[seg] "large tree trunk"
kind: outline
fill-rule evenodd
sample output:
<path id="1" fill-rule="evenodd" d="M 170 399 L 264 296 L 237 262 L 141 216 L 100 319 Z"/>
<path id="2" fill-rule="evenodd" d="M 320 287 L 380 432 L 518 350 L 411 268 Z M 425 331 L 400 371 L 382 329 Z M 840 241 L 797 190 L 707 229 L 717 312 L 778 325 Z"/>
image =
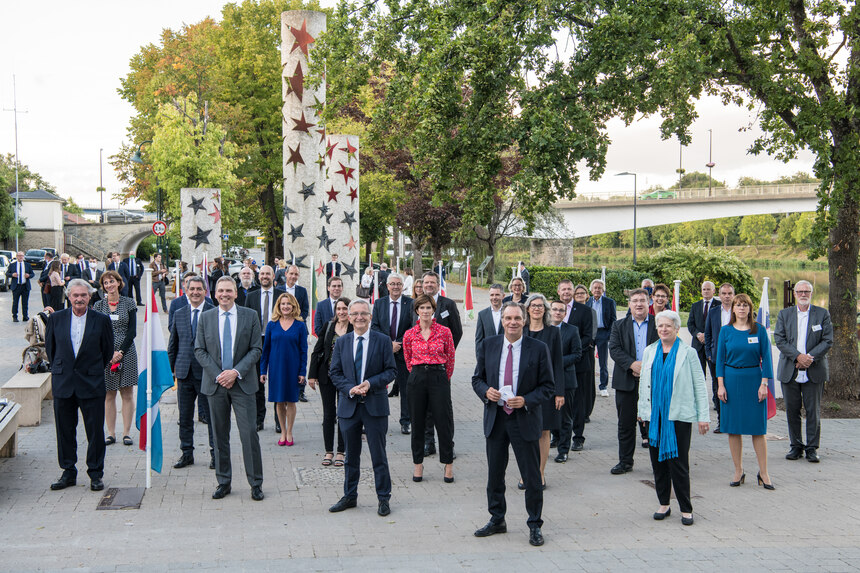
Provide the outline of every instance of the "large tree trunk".
<path id="1" fill-rule="evenodd" d="M 858 357 L 857 316 L 857 282 L 858 250 L 860 250 L 860 236 L 857 231 L 860 220 L 860 207 L 856 198 L 850 193 L 846 193 L 845 202 L 838 211 L 836 223 L 830 234 L 830 247 L 828 253 L 830 287 L 829 306 L 834 332 L 834 342 L 830 358 L 830 379 L 824 390 L 827 396 L 842 399 L 857 399 L 860 386 L 860 357 Z"/>
<path id="2" fill-rule="evenodd" d="M 495 282 L 495 278 L 494 274 L 495 270 L 496 242 L 495 238 L 491 238 L 491 240 L 486 241 L 488 246 L 488 255 L 492 257 L 489 262 L 486 269 L 487 284 L 492 284 Z"/>
<path id="3" fill-rule="evenodd" d="M 423 275 L 423 262 L 422 260 L 425 243 L 414 236 L 410 236 L 410 240 L 412 248 L 413 258 L 413 273 L 416 280 Z"/>

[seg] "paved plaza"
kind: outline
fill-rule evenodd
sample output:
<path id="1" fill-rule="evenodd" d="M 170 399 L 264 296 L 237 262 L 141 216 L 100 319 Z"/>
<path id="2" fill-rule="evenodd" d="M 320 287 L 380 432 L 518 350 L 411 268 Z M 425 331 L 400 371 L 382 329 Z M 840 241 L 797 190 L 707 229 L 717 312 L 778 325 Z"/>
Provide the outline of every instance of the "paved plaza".
<path id="1" fill-rule="evenodd" d="M 452 387 L 455 421 L 455 483 L 445 485 L 437 455 L 425 460 L 424 482 L 413 484 L 409 440 L 399 432 L 399 399 L 392 399 L 388 449 L 393 485 L 390 516 L 379 518 L 369 468 L 359 488 L 358 508 L 334 515 L 326 511 L 342 494 L 342 468 L 322 468 L 321 402 L 318 393 L 308 390 L 309 402 L 298 405 L 294 447 L 278 447 L 270 407 L 262 437 L 265 501 L 253 502 L 244 475 L 237 430 L 232 432 L 233 493 L 220 501 L 210 499 L 217 482 L 208 465 L 205 425 L 195 425 L 196 465 L 177 470 L 171 467 L 179 455 L 176 404 L 162 406 L 165 453 L 164 472 L 155 475 L 139 510 L 95 511 L 102 494 L 90 491 L 83 460 L 85 437 L 79 424 L 79 485 L 55 493 L 48 487 L 59 475 L 52 401 L 44 401 L 41 426 L 20 429 L 18 457 L 0 460 L 0 571 L 61 570 L 99 571 L 219 569 L 257 571 L 645 571 L 860 571 L 860 504 L 857 500 L 860 445 L 860 420 L 822 420 L 821 464 L 785 460 L 787 431 L 783 412 L 770 421 L 769 461 L 775 492 L 756 487 L 756 463 L 749 438 L 744 439 L 745 485 L 731 489 L 732 464 L 725 435 L 693 436 L 690 459 L 695 526 L 683 527 L 674 500 L 672 517 L 659 523 L 650 517 L 658 505 L 647 451 L 637 447 L 634 471 L 621 476 L 609 475 L 617 460 L 615 399 L 598 397 L 583 452 L 572 452 L 567 464 L 548 463 L 543 515 L 546 544 L 539 548 L 529 546 L 523 492 L 516 490 L 517 471 L 512 457 L 507 476 L 508 533 L 478 540 L 471 533 L 486 523 L 486 460 L 482 430 L 482 405 L 470 386 L 474 364 L 474 322 L 465 321 Z M 133 431 L 135 446 L 109 445 L 104 478 L 107 487 L 142 487 L 145 482 L 145 454 L 137 449 L 138 432 Z M 9 379 L 20 365 L 24 326 L 10 320 L 11 293 L 0 293 L 0 382 Z M 475 289 L 479 308 L 486 306 L 486 291 Z M 462 287 L 449 285 L 454 298 L 462 299 Z M 31 307 L 40 308 L 38 292 L 30 296 Z M 370 468 L 369 453 L 364 449 L 362 467 Z M 166 332 L 167 314 L 159 315 Z"/>

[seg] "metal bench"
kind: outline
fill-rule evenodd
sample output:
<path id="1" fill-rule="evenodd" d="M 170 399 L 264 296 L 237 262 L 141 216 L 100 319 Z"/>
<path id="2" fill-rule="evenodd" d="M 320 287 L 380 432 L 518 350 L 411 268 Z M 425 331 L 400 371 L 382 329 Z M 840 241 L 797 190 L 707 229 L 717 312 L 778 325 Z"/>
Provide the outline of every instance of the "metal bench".
<path id="1" fill-rule="evenodd" d="M 14 457 L 17 453 L 17 433 L 19 425 L 19 420 L 21 405 L 13 402 L 8 402 L 0 412 L 0 457 Z"/>
<path id="2" fill-rule="evenodd" d="M 21 408 L 18 424 L 22 426 L 32 426 L 39 425 L 41 421 L 41 403 L 43 399 L 51 399 L 51 372 L 30 374 L 23 370 L 20 370 L 0 388 L 0 396 L 8 398 L 18 403 Z"/>

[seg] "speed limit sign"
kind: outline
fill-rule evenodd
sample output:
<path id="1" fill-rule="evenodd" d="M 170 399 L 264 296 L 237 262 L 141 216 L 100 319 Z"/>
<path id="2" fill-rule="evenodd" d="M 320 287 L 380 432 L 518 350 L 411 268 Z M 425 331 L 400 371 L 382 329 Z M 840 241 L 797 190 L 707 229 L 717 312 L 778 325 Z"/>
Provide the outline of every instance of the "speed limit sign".
<path id="1" fill-rule="evenodd" d="M 155 235 L 160 237 L 165 235 L 167 231 L 167 224 L 163 221 L 159 220 L 152 224 L 152 230 Z"/>

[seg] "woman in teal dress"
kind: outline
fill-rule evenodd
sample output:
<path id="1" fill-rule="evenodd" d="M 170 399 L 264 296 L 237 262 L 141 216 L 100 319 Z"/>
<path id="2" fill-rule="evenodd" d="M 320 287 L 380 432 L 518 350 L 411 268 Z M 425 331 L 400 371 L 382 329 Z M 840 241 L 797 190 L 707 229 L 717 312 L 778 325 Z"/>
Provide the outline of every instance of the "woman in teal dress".
<path id="1" fill-rule="evenodd" d="M 738 294 L 733 298 L 730 322 L 720 330 L 718 342 L 716 364 L 718 383 L 718 396 L 721 401 L 721 430 L 727 434 L 735 472 L 730 485 L 734 487 L 741 485 L 745 479 L 742 463 L 742 435 L 751 435 L 759 467 L 758 483 L 770 490 L 774 488 L 767 471 L 767 449 L 765 437 L 767 425 L 767 403 L 768 379 L 773 377 L 770 342 L 766 330 L 756 324 L 750 297 L 745 294 Z"/>
<path id="2" fill-rule="evenodd" d="M 276 410 L 282 430 L 281 438 L 278 443 L 281 446 L 292 446 L 294 442 L 292 431 L 296 415 L 296 404 L 299 398 L 299 384 L 304 382 L 307 362 L 307 328 L 300 315 L 300 307 L 294 296 L 289 293 L 282 293 L 274 304 L 270 322 L 266 325 L 265 340 L 260 363 L 261 383 L 269 382 L 269 402 L 276 403 Z"/>

